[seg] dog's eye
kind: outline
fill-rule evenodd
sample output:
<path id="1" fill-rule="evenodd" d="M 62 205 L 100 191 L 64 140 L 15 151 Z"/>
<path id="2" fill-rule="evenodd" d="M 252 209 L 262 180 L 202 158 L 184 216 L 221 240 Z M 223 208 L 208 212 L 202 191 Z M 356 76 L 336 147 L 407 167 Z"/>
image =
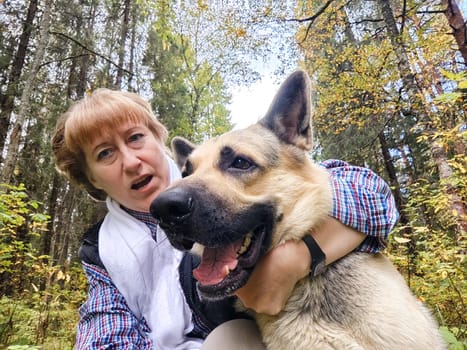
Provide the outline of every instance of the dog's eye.
<path id="1" fill-rule="evenodd" d="M 250 169 L 250 168 L 255 165 L 250 161 L 242 157 L 236 157 L 233 162 L 232 161 L 231 167 L 236 169 L 245 170 Z"/>

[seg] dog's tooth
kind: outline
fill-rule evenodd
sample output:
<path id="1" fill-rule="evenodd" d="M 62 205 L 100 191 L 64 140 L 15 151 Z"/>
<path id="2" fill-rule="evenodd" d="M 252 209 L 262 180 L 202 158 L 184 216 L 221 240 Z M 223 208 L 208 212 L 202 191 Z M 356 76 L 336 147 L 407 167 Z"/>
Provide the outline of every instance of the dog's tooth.
<path id="1" fill-rule="evenodd" d="M 243 247 L 248 248 L 251 243 L 252 238 L 252 234 L 250 232 L 246 237 L 244 243 L 243 242 Z"/>
<path id="2" fill-rule="evenodd" d="M 240 255 L 246 252 L 248 248 L 251 243 L 252 238 L 252 234 L 250 233 L 248 234 L 247 234 L 244 240 L 241 248 L 239 249 L 238 254 L 239 255 Z"/>

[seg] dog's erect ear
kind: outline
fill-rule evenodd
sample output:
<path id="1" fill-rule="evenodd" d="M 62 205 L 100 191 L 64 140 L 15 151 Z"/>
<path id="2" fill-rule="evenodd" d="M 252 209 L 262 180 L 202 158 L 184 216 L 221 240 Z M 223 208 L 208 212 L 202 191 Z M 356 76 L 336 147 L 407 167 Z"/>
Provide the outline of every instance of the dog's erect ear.
<path id="1" fill-rule="evenodd" d="M 187 140 L 181 137 L 177 136 L 175 137 L 174 137 L 171 143 L 171 147 L 174 155 L 175 161 L 180 170 L 181 169 L 182 169 L 185 164 L 186 160 L 195 148 L 196 146 Z"/>
<path id="2" fill-rule="evenodd" d="M 306 71 L 298 70 L 291 74 L 282 84 L 272 102 L 266 115 L 258 122 L 263 126 L 271 130 L 283 141 L 301 148 L 307 150 L 311 149 L 312 145 L 311 114 L 311 83 Z"/>

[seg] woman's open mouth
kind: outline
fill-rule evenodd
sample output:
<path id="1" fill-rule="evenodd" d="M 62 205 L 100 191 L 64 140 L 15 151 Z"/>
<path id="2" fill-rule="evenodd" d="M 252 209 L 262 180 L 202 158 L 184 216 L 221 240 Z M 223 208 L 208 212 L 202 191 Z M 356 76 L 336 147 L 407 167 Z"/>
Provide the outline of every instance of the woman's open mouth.
<path id="1" fill-rule="evenodd" d="M 148 175 L 148 176 L 143 179 L 143 180 L 136 183 L 131 186 L 131 189 L 134 190 L 138 190 L 142 188 L 147 185 L 151 181 L 153 177 L 152 175 Z"/>

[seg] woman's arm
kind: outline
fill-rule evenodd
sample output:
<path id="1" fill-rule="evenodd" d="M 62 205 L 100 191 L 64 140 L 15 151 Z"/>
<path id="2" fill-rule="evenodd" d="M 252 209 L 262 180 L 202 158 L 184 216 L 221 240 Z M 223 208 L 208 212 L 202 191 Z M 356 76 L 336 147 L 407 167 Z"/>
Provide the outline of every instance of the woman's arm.
<path id="1" fill-rule="evenodd" d="M 106 348 L 132 350 L 130 349 L 147 350 L 153 349 L 148 334 L 150 330 L 144 320 L 138 320 L 131 312 L 123 296 L 117 289 L 110 279 L 106 271 L 94 265 L 83 263 L 84 269 L 89 282 L 88 300 L 79 308 L 80 320 L 78 325 L 75 350 L 90 350 Z"/>
<path id="2" fill-rule="evenodd" d="M 343 224 L 333 217 L 328 217 L 326 221 L 316 231 L 311 234 L 326 256 L 325 265 L 330 264 L 351 252 L 361 245 L 361 243 L 365 240 L 366 236 L 365 234 Z M 308 249 L 307 247 L 303 248 L 304 243 L 301 241 L 297 243 L 301 246 L 301 250 Z M 299 255 L 306 257 L 307 253 L 304 253 Z M 311 258 L 306 260 L 311 263 Z M 308 264 L 308 273 L 310 268 Z"/>

